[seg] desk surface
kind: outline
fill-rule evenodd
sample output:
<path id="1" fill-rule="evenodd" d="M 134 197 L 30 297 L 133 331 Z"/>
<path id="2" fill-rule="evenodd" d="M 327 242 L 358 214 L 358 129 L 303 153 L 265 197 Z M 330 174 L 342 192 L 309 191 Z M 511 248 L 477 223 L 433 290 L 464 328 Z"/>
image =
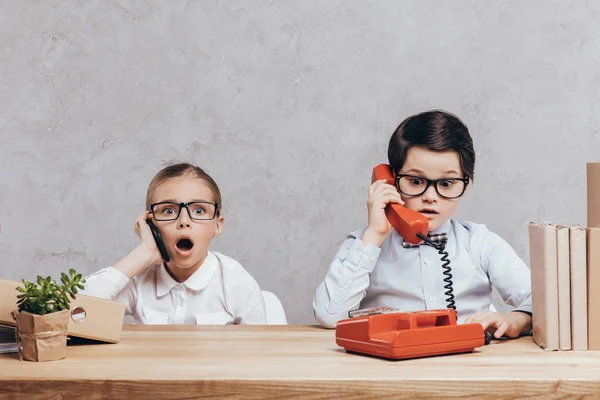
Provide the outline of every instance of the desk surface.
<path id="1" fill-rule="evenodd" d="M 543 394 L 557 398 L 579 398 L 583 395 L 600 396 L 600 352 L 545 352 L 534 344 L 529 337 L 505 341 L 495 341 L 473 353 L 399 361 L 391 361 L 347 353 L 335 344 L 334 331 L 310 326 L 124 326 L 120 344 L 69 345 L 67 359 L 46 363 L 20 362 L 16 354 L 0 354 L 0 398 L 23 394 L 29 399 L 49 398 L 59 392 L 66 398 L 92 398 L 92 392 L 107 397 L 195 398 L 200 396 L 269 397 L 292 395 L 313 399 L 326 398 L 335 395 L 349 399 L 363 397 L 392 396 L 396 398 L 418 396 L 425 398 L 440 397 L 512 398 L 527 397 L 533 398 Z"/>

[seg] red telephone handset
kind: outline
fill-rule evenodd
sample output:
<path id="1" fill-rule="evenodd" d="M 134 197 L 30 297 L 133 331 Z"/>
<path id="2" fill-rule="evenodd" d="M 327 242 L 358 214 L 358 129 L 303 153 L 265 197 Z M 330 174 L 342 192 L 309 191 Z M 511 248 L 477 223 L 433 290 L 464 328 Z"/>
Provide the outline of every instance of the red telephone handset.
<path id="1" fill-rule="evenodd" d="M 385 210 L 386 215 L 390 223 L 405 241 L 414 244 L 419 244 L 423 241 L 416 235 L 420 233 L 427 238 L 428 230 L 428 221 L 426 217 L 416 211 L 395 203 L 389 203 Z M 380 164 L 373 169 L 372 178 L 372 183 L 377 180 L 386 179 L 387 183 L 391 185 L 395 185 L 395 180 L 390 165 L 386 164 Z"/>

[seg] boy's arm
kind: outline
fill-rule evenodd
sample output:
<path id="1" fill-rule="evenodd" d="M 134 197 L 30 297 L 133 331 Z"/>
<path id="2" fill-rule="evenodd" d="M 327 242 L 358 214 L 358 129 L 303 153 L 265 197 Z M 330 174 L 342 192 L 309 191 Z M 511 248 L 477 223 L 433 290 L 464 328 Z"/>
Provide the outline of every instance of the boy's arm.
<path id="1" fill-rule="evenodd" d="M 369 245 L 364 246 L 360 236 L 355 234 L 349 234 L 331 264 L 324 281 L 317 288 L 313 302 L 313 308 L 316 320 L 323 326 L 329 328 L 335 328 L 337 321 L 348 318 L 348 312 L 359 307 L 360 303 L 365 296 L 370 283 L 369 275 L 373 270 L 381 251 L 379 247 Z"/>
<path id="2" fill-rule="evenodd" d="M 530 330 L 532 310 L 531 285 L 531 279 L 530 270 L 525 263 L 508 243 L 499 236 L 487 230 L 483 232 L 484 237 L 481 243 L 482 249 L 482 265 L 487 272 L 491 283 L 498 291 L 503 300 L 508 304 L 514 306 L 516 311 L 523 316 L 524 327 L 524 331 Z"/>

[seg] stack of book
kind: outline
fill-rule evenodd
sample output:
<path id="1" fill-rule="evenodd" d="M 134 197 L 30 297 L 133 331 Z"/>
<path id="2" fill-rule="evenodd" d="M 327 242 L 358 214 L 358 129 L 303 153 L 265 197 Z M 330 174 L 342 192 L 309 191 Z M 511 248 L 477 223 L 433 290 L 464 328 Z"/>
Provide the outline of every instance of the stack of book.
<path id="1" fill-rule="evenodd" d="M 17 348 L 15 336 L 15 328 L 7 326 L 0 325 L 0 353 L 10 353 L 17 352 Z"/>
<path id="2" fill-rule="evenodd" d="M 587 227 L 576 225 L 542 224 L 529 223 L 529 237 L 533 317 L 533 340 L 541 347 L 547 350 L 600 350 L 600 294 L 596 288 L 600 286 L 600 163 L 588 163 L 586 168 L 587 176 Z"/>

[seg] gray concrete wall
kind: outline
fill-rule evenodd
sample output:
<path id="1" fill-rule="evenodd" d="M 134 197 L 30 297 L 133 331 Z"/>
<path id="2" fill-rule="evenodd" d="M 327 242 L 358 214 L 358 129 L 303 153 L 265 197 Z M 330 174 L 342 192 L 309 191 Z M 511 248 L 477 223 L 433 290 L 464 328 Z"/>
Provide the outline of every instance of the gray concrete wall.
<path id="1" fill-rule="evenodd" d="M 484 223 L 508 240 L 528 263 L 527 222 L 585 223 L 585 162 L 600 160 L 600 34 L 600 3 L 592 1 L 291 1 L 51 1 L 13 0 L 0 3 L 0 276 L 10 279 L 32 278 L 37 274 L 57 274 L 71 266 L 86 274 L 117 261 L 138 243 L 132 225 L 143 206 L 147 183 L 165 163 L 175 160 L 197 163 L 213 175 L 223 191 L 226 221 L 224 234 L 212 247 L 239 260 L 265 288 L 281 298 L 291 323 L 313 323 L 311 299 L 345 233 L 366 224 L 365 203 L 372 165 L 386 161 L 387 140 L 398 123 L 410 114 L 430 108 L 444 108 L 463 117 L 472 132 L 477 152 L 476 181 L 460 207 L 458 216 Z"/>

